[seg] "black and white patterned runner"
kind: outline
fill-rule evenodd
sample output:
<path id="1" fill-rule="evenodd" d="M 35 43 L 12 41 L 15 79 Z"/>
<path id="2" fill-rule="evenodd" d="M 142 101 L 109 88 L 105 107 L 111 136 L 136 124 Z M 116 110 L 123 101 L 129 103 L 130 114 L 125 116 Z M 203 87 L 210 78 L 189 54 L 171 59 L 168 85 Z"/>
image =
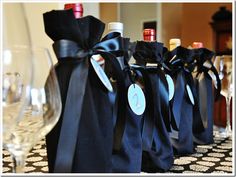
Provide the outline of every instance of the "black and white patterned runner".
<path id="1" fill-rule="evenodd" d="M 196 152 L 192 155 L 186 156 L 175 157 L 174 165 L 172 167 L 167 173 L 226 173 L 233 173 L 232 164 L 232 139 L 228 138 L 227 139 L 215 137 L 214 140 L 214 144 L 208 145 L 200 145 L 195 148 Z M 46 148 L 44 140 L 41 140 L 38 145 L 35 146 L 30 152 L 27 157 L 25 171 L 27 173 L 48 173 L 47 158 Z M 11 157 L 7 151 L 3 150 L 3 166 L 2 173 L 11 173 L 13 164 Z"/>

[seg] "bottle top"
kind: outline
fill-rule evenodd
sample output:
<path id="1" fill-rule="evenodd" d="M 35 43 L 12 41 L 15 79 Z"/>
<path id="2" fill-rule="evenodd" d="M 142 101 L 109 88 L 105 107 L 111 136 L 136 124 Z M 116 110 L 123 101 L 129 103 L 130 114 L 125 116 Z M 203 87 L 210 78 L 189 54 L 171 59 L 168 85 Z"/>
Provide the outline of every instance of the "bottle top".
<path id="1" fill-rule="evenodd" d="M 81 18 L 83 15 L 83 7 L 82 3 L 67 3 L 69 4 L 65 4 L 64 7 L 65 10 L 69 9 L 73 9 L 73 11 L 76 19 L 77 18 Z"/>
<path id="2" fill-rule="evenodd" d="M 181 40 L 177 38 L 172 38 L 174 39 L 170 39 L 169 44 L 175 44 L 179 46 L 180 44 L 181 46 Z"/>
<path id="3" fill-rule="evenodd" d="M 156 39 L 156 33 L 155 29 L 144 29 L 143 32 L 143 37 L 144 41 L 155 41 Z"/>
<path id="4" fill-rule="evenodd" d="M 123 35 L 123 23 L 119 22 L 112 22 L 108 23 L 108 29 L 109 31 L 120 32 L 122 37 Z"/>
<path id="5" fill-rule="evenodd" d="M 108 25 L 108 29 L 111 30 L 123 30 L 123 23 L 119 22 L 110 22 Z"/>
<path id="6" fill-rule="evenodd" d="M 177 38 L 173 38 L 169 40 L 170 50 L 172 50 L 181 45 L 181 40 Z"/>
<path id="7" fill-rule="evenodd" d="M 203 48 L 203 43 L 201 42 L 193 42 L 192 47 L 193 48 Z"/>

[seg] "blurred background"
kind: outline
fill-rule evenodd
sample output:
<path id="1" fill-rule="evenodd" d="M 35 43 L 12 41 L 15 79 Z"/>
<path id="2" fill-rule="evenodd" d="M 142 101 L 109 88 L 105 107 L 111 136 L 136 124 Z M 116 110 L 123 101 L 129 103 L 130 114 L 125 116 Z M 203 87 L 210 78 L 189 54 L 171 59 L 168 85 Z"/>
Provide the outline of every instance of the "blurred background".
<path id="1" fill-rule="evenodd" d="M 213 21 L 212 17 L 216 12 L 220 13 L 220 8 L 224 7 L 224 10 L 232 12 L 232 3 L 83 3 L 84 11 L 84 16 L 88 15 L 92 15 L 102 20 L 106 25 L 106 30 L 104 36 L 107 32 L 107 23 L 114 21 L 119 21 L 124 23 L 124 37 L 130 37 L 132 41 L 142 40 L 142 31 L 144 27 L 155 27 L 157 31 L 157 39 L 159 42 L 163 42 L 167 48 L 169 45 L 169 39 L 174 38 L 180 38 L 181 40 L 182 46 L 187 47 L 191 45 L 193 41 L 202 41 L 205 47 L 212 50 L 221 50 L 216 45 L 223 45 L 223 48 L 232 46 L 232 38 L 230 39 L 232 31 L 232 19 L 228 22 L 222 23 L 224 30 L 217 30 L 220 31 L 225 31 L 226 33 L 222 34 L 222 37 L 216 35 L 217 29 L 217 23 L 213 29 Z M 49 48 L 53 57 L 53 61 L 56 62 L 56 59 L 52 50 L 52 42 L 44 31 L 43 18 L 42 14 L 53 9 L 64 9 L 64 3 L 22 3 L 26 13 L 26 18 L 28 21 L 31 40 L 33 45 L 42 46 Z M 13 11 L 11 3 L 3 3 L 3 11 L 5 14 L 9 11 Z M 8 18 L 11 19 L 11 14 L 8 14 Z M 10 34 L 11 29 L 7 29 Z M 11 24 L 16 22 L 7 22 Z M 5 22 L 3 20 L 3 28 Z"/>
<path id="2" fill-rule="evenodd" d="M 142 32 L 144 28 L 155 28 L 157 32 L 157 41 L 165 44 L 163 45 L 169 48 L 169 40 L 172 38 L 180 38 L 182 47 L 189 47 L 194 42 L 202 42 L 204 47 L 214 51 L 218 55 L 232 55 L 232 3 L 83 3 L 84 15 L 92 15 L 102 20 L 106 25 L 105 36 L 108 32 L 107 25 L 110 22 L 121 21 L 124 25 L 124 37 L 129 37 L 133 41 L 142 40 L 143 36 Z M 64 9 L 64 3 L 33 3 L 22 3 L 21 6 L 25 12 L 25 16 L 21 16 L 19 7 L 13 5 L 16 3 L 3 3 L 3 32 L 5 31 L 6 36 L 3 36 L 3 43 L 10 42 L 6 40 L 11 40 L 15 43 L 21 43 L 29 36 L 30 40 L 26 40 L 24 41 L 27 46 L 31 40 L 32 45 L 45 47 L 49 49 L 54 63 L 58 62 L 51 46 L 53 42 L 44 32 L 43 13 L 53 10 L 57 10 Z M 216 125 L 224 127 L 226 124 L 225 98 L 215 103 L 214 121 Z M 23 22 L 24 20 L 28 21 L 28 26 L 27 28 Z M 16 36 L 15 30 L 20 35 Z M 134 62 L 131 58 L 130 63 Z"/>

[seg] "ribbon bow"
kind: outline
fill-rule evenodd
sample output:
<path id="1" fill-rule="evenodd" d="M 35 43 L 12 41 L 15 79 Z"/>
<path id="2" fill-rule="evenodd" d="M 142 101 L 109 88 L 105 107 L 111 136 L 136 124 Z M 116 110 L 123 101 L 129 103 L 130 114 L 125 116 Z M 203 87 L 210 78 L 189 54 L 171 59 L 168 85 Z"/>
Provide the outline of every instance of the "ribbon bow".
<path id="1" fill-rule="evenodd" d="M 203 73 L 208 76 L 210 77 L 209 71 L 212 71 L 216 80 L 217 87 L 217 91 L 215 97 L 215 102 L 220 97 L 221 85 L 221 83 L 218 72 L 217 71 L 211 60 L 213 58 L 214 54 L 215 53 L 205 48 L 201 48 L 199 49 L 193 49 L 196 51 L 194 51 L 198 57 L 196 58 L 196 62 L 195 64 L 197 68 L 197 76 L 201 73 Z"/>
<path id="2" fill-rule="evenodd" d="M 90 66 L 88 60 L 93 55 L 100 54 L 106 61 L 110 63 L 113 68 L 114 76 L 116 77 L 118 90 L 118 116 L 114 130 L 114 142 L 113 146 L 115 150 L 121 148 L 121 141 L 125 126 L 125 115 L 126 101 L 124 76 L 117 60 L 116 61 L 116 56 L 123 56 L 123 39 L 121 38 L 119 33 L 110 33 L 102 39 L 101 38 L 105 25 L 104 23 L 92 16 L 88 16 L 75 20 L 72 10 L 66 10 L 62 11 L 52 11 L 44 14 L 45 30 L 49 37 L 50 37 L 54 40 L 53 49 L 60 63 L 69 59 L 78 61 L 78 65 L 75 65 L 72 71 L 69 83 L 64 111 L 57 152 L 54 169 L 55 172 L 71 172 L 76 144 L 79 125 L 86 86 L 88 78 L 88 69 Z M 76 105 L 77 109 L 71 109 L 72 105 Z M 78 89 L 78 81 L 80 81 L 80 89 Z"/>

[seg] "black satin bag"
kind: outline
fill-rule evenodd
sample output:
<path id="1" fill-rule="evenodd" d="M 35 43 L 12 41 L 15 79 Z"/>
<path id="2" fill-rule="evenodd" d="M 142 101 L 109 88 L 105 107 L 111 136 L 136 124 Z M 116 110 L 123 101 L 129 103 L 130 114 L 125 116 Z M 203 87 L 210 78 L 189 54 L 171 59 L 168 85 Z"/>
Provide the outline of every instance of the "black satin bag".
<path id="1" fill-rule="evenodd" d="M 122 149 L 113 151 L 112 158 L 112 172 L 117 173 L 139 173 L 141 172 L 142 150 L 141 127 L 142 115 L 137 115 L 133 112 L 129 106 L 127 98 L 124 103 L 122 103 L 126 105 L 125 116 L 126 117 L 125 128 L 122 140 L 121 148 Z M 126 52 L 124 57 L 123 58 L 124 62 L 121 62 L 125 64 L 124 70 L 123 68 L 123 73 L 125 77 L 125 83 L 126 91 L 125 89 L 126 99 L 127 97 L 127 91 L 130 85 L 136 83 L 135 79 L 132 79 L 133 77 L 131 73 L 130 66 L 129 68 L 128 61 L 129 59 L 132 54 L 132 48 L 134 44 L 135 43 L 130 43 L 128 38 L 124 38 L 124 47 Z M 117 101 L 114 102 L 116 102 L 114 110 L 116 111 L 118 106 Z M 116 114 L 114 117 L 116 123 L 116 116 L 117 118 Z M 115 100 L 117 99 L 117 95 L 115 95 Z M 114 70 L 111 70 L 111 75 L 113 75 L 112 71 Z M 113 82 L 113 85 L 115 85 L 115 82 Z M 114 94 L 113 96 L 113 101 L 114 99 Z"/>
<path id="2" fill-rule="evenodd" d="M 186 85 L 188 84 L 192 92 L 195 103 L 196 105 L 196 90 L 194 84 L 193 78 L 191 73 L 194 69 L 193 58 L 193 51 L 179 46 L 173 50 L 166 53 L 165 56 L 165 65 L 167 66 L 165 71 L 171 76 L 174 81 L 175 85 L 175 91 L 173 99 L 170 102 L 172 113 L 171 123 L 172 131 L 170 134 L 171 142 L 173 146 L 174 152 L 175 154 L 180 155 L 190 154 L 194 152 L 193 135 L 192 127 L 193 123 L 193 106 L 187 93 Z M 178 133 L 172 136 L 174 132 Z"/>
<path id="3" fill-rule="evenodd" d="M 196 72 L 194 75 L 194 81 L 197 93 L 199 114 L 194 114 L 193 119 L 194 120 L 193 127 L 194 142 L 197 144 L 211 144 L 214 142 L 213 137 L 213 121 L 214 97 L 217 98 L 220 92 L 221 86 L 219 77 L 216 69 L 213 64 L 211 60 L 215 53 L 205 48 L 202 48 L 198 49 L 194 49 L 196 61 L 195 66 L 196 64 Z M 215 76 L 217 85 L 217 93 L 218 94 L 214 95 L 213 85 L 213 81 L 211 77 L 208 72 L 210 71 Z M 203 127 L 203 131 L 199 131 L 199 129 L 202 129 L 201 124 Z"/>
<path id="4" fill-rule="evenodd" d="M 142 144 L 143 148 L 142 157 L 142 171 L 147 172 L 162 172 L 166 171 L 170 169 L 173 163 L 174 159 L 172 146 L 169 138 L 170 124 L 170 119 L 168 91 L 168 85 L 166 79 L 165 74 L 162 68 L 163 56 L 163 44 L 156 42 L 150 42 L 138 41 L 137 43 L 135 52 L 133 56 L 136 59 L 136 63 L 141 67 L 134 67 L 134 69 L 140 71 L 142 74 L 143 79 L 144 91 L 147 103 L 147 106 L 143 116 L 142 131 Z M 147 63 L 157 64 L 157 66 L 146 66 Z"/>
<path id="5" fill-rule="evenodd" d="M 48 36 L 54 41 L 53 47 L 59 63 L 55 66 L 61 92 L 63 109 L 59 121 L 52 131 L 47 135 L 46 140 L 48 159 L 49 172 L 63 173 L 70 172 L 87 172 L 91 173 L 108 172 L 112 172 L 112 148 L 119 149 L 124 127 L 124 119 L 122 105 L 118 111 L 118 116 L 116 124 L 114 129 L 112 117 L 112 106 L 109 99 L 107 90 L 99 79 L 92 66 L 89 60 L 92 55 L 99 54 L 105 59 L 111 62 L 113 67 L 118 86 L 118 104 L 124 101 L 124 79 L 118 63 L 114 55 L 120 53 L 122 41 L 120 37 L 117 33 L 113 33 L 105 37 L 100 41 L 105 25 L 97 19 L 91 16 L 84 17 L 76 20 L 72 10 L 54 11 L 44 13 L 44 18 L 45 30 Z"/>

